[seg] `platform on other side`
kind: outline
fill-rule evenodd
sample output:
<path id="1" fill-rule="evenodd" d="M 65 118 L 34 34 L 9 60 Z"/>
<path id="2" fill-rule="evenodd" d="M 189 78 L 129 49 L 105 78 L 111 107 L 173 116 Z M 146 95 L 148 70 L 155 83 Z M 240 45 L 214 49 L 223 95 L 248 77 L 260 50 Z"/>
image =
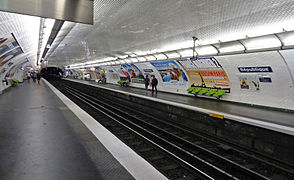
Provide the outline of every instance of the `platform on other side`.
<path id="1" fill-rule="evenodd" d="M 85 84 L 107 89 L 112 91 L 116 91 L 122 93 L 128 93 L 131 95 L 149 99 L 155 101 L 161 102 L 189 109 L 208 114 L 208 115 L 212 113 L 223 116 L 226 118 L 248 124 L 272 130 L 292 135 L 294 135 L 294 113 L 270 109 L 265 108 L 234 103 L 204 98 L 197 98 L 193 96 L 188 96 L 171 93 L 164 92 L 160 92 L 152 94 L 149 90 L 147 93 L 145 89 L 130 87 L 122 87 L 118 85 L 112 84 L 99 84 L 93 81 L 86 81 L 75 79 L 70 79 L 66 78 L 64 79 Z"/>

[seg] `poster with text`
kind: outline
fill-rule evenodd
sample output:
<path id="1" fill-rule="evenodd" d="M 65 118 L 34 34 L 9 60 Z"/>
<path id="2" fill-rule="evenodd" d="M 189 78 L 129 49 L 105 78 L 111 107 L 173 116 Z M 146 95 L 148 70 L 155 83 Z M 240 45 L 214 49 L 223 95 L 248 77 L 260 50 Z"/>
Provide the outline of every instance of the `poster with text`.
<path id="1" fill-rule="evenodd" d="M 15 49 L 14 49 L 8 52 L 0 57 L 0 67 L 4 65 L 4 64 L 8 62 L 12 59 L 18 55 L 22 53 L 22 51 L 20 47 Z"/>
<path id="2" fill-rule="evenodd" d="M 203 81 L 201 75 L 199 73 L 197 66 L 189 59 L 185 59 L 183 60 L 178 60 L 178 63 L 182 65 L 182 66 L 185 70 L 187 74 L 190 81 L 191 85 L 196 86 L 201 86 L 203 85 Z"/>
<path id="3" fill-rule="evenodd" d="M 230 88 L 230 84 L 229 79 L 226 73 L 219 62 L 213 57 L 209 57 L 211 58 L 199 58 L 195 60 L 192 61 L 197 67 L 200 74 L 206 87 L 226 88 Z"/>
<path id="4" fill-rule="evenodd" d="M 191 85 L 198 86 L 216 88 L 230 88 L 229 78 L 228 77 L 226 73 L 220 64 L 215 58 L 211 57 L 209 58 L 199 58 L 195 60 L 188 60 L 190 59 L 182 60 L 178 60 L 178 61 L 183 67 L 186 71 L 190 80 L 191 84 Z"/>
<path id="5" fill-rule="evenodd" d="M 11 50 L 17 48 L 15 47 L 19 47 L 19 44 L 18 43 L 12 34 L 9 34 L 4 37 L 0 38 L 0 56 L 4 55 L 5 53 L 10 51 Z"/>
<path id="6" fill-rule="evenodd" d="M 163 82 L 165 84 L 170 84 L 175 85 L 184 86 L 187 84 L 188 80 L 186 75 L 183 69 L 174 61 L 163 61 L 161 62 L 151 62 L 151 63 L 157 70 L 160 74 Z"/>
<path id="7" fill-rule="evenodd" d="M 116 71 L 119 76 L 119 77 L 123 78 L 127 78 L 128 77 L 129 79 L 130 76 L 127 71 L 122 68 L 121 65 L 116 65 L 118 66 L 112 66 L 115 71 Z"/>
<path id="8" fill-rule="evenodd" d="M 155 71 L 154 66 L 153 66 L 148 62 L 144 62 L 142 63 L 137 63 L 136 65 L 140 70 L 142 74 L 143 72 L 143 76 L 146 77 L 147 74 L 150 78 L 151 75 L 155 75 Z"/>

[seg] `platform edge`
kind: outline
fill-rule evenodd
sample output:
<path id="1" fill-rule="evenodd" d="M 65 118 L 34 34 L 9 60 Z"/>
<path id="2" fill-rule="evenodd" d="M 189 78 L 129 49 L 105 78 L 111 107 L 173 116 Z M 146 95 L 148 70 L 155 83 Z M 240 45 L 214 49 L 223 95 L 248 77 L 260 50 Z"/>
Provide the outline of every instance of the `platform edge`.
<path id="1" fill-rule="evenodd" d="M 84 124 L 104 146 L 125 169 L 136 179 L 140 179 L 144 180 L 157 179 L 167 180 L 167 178 L 156 169 L 144 159 L 135 152 L 121 141 L 109 131 L 105 128 L 91 116 L 82 109 L 63 94 L 46 80 L 42 79 L 45 83 L 56 95 Z"/>

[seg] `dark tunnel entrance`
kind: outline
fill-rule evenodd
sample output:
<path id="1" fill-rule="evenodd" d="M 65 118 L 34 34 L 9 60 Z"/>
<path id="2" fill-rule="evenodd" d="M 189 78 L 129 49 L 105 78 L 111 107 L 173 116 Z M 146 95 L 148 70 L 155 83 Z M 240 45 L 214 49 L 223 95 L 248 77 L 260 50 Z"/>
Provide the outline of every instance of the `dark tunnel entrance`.
<path id="1" fill-rule="evenodd" d="M 60 79 L 63 75 L 63 70 L 61 68 L 57 67 L 46 67 L 42 69 L 41 70 L 41 74 L 43 78 L 48 79 Z"/>

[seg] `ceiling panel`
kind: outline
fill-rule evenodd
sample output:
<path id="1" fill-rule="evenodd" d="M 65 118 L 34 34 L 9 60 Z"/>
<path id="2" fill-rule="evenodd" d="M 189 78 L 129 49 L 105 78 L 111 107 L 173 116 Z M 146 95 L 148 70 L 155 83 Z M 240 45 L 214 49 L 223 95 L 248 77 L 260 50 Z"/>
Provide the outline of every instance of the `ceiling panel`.
<path id="1" fill-rule="evenodd" d="M 94 0 L 94 25 L 75 24 L 73 28 L 69 31 L 61 42 L 62 46 L 56 48 L 47 58 L 50 64 L 66 65 L 76 63 L 89 61 L 127 54 L 140 53 L 157 52 L 188 47 L 193 46 L 192 36 L 196 36 L 202 44 L 216 43 L 220 40 L 225 41 L 244 38 L 246 36 L 254 36 L 283 31 L 281 29 L 294 29 L 294 0 L 219 0 Z"/>

